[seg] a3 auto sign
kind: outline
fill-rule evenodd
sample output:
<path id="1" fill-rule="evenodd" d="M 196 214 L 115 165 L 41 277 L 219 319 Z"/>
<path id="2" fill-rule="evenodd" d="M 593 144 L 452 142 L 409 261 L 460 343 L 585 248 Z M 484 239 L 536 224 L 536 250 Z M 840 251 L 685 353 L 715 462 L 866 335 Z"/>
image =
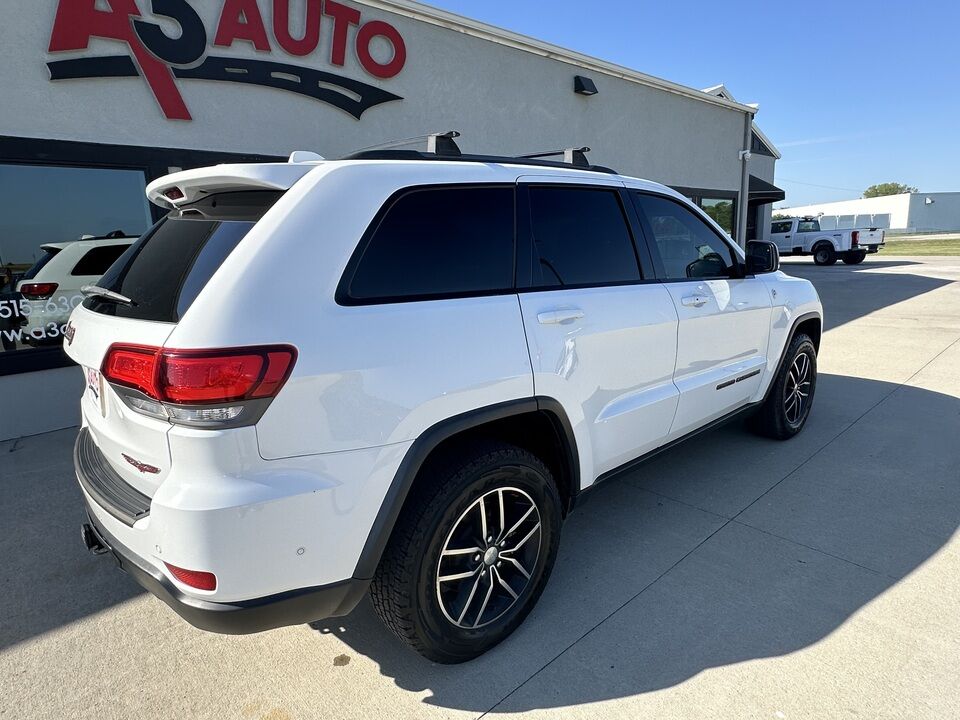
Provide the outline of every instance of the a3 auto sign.
<path id="1" fill-rule="evenodd" d="M 358 119 L 370 107 L 402 98 L 382 88 L 334 73 L 284 62 L 230 57 L 216 54 L 216 48 L 229 48 L 243 42 L 265 54 L 277 48 L 296 58 L 323 52 L 330 65 L 343 68 L 350 43 L 363 70 L 381 81 L 396 77 L 403 69 L 408 55 L 404 39 L 396 28 L 380 19 L 365 20 L 358 8 L 332 0 L 308 0 L 304 3 L 272 0 L 272 38 L 257 0 L 224 0 L 216 27 L 211 34 L 198 13 L 187 0 L 106 0 L 59 0 L 49 48 L 50 52 L 86 52 L 91 38 L 115 40 L 127 44 L 127 54 L 87 56 L 48 62 L 51 79 L 144 77 L 168 120 L 189 120 L 193 119 L 178 86 L 179 80 L 198 79 L 261 85 L 305 95 L 342 109 Z M 301 37 L 295 37 L 291 31 L 291 9 L 306 13 Z M 174 21 L 181 29 L 179 36 L 170 36 L 156 20 L 156 15 Z M 330 48 L 321 48 L 321 31 L 327 22 L 332 24 Z M 375 43 L 390 45 L 392 53 L 388 61 L 373 50 Z M 149 16 L 141 11 L 149 5 Z"/>

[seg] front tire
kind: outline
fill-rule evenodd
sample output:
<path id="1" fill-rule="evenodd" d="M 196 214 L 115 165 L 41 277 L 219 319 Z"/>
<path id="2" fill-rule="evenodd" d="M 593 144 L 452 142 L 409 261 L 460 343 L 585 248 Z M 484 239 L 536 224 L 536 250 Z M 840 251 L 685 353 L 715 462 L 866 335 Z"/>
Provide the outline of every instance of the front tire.
<path id="1" fill-rule="evenodd" d="M 849 251 L 843 255 L 843 264 L 856 265 L 863 262 L 867 254 L 866 250 L 860 250 L 858 251 Z"/>
<path id="2" fill-rule="evenodd" d="M 505 639 L 520 625 L 542 594 L 556 558 L 562 514 L 559 496 L 550 471 L 537 456 L 509 444 L 490 442 L 434 461 L 425 467 L 403 509 L 370 587 L 372 603 L 379 617 L 398 637 L 418 652 L 434 662 L 453 664 L 476 658 Z"/>
<path id="3" fill-rule="evenodd" d="M 828 243 L 824 242 L 814 248 L 813 255 L 815 264 L 819 266 L 830 266 L 836 263 L 837 259 L 837 255 L 833 247 Z"/>
<path id="4" fill-rule="evenodd" d="M 763 404 L 751 420 L 754 431 L 767 437 L 783 440 L 793 437 L 802 430 L 808 418 L 815 394 L 817 377 L 817 351 L 809 336 L 798 332 L 791 341 L 783 362 Z"/>

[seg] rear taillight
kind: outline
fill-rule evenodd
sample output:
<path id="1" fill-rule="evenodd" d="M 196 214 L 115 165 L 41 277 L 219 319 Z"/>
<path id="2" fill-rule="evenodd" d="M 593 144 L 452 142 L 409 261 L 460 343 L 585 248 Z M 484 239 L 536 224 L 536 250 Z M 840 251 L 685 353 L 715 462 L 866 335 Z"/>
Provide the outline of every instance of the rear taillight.
<path id="1" fill-rule="evenodd" d="M 133 389 L 146 396 L 129 395 L 124 398 L 129 406 L 140 412 L 184 424 L 210 426 L 235 421 L 243 414 L 247 406 L 255 406 L 262 412 L 266 405 L 280 390 L 292 371 L 297 355 L 296 349 L 287 345 L 208 350 L 182 350 L 130 345 L 114 345 L 108 351 L 102 367 L 103 376 L 110 382 L 123 388 Z M 256 420 L 247 413 L 245 420 L 252 422 Z"/>
<path id="2" fill-rule="evenodd" d="M 58 287 L 58 283 L 25 283 L 20 287 L 19 292 L 26 298 L 32 300 L 45 300 L 50 298 L 56 291 Z"/>
<path id="3" fill-rule="evenodd" d="M 186 585 L 193 588 L 206 591 L 216 591 L 217 581 L 215 574 L 209 572 L 184 569 L 170 564 L 171 563 L 164 563 L 168 570 L 177 580 Z"/>
<path id="4" fill-rule="evenodd" d="M 851 234 L 851 246 L 856 248 L 859 244 L 859 231 L 854 230 Z"/>

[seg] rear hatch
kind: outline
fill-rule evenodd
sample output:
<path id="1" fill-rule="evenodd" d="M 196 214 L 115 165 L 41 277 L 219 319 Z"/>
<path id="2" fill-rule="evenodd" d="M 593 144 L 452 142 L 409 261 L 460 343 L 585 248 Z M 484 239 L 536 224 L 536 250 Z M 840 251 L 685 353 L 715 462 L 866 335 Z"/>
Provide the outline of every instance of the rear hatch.
<path id="1" fill-rule="evenodd" d="M 283 190 L 237 190 L 235 185 L 226 193 L 214 187 L 189 204 L 181 204 L 137 241 L 112 265 L 94 288 L 85 288 L 86 298 L 71 316 L 64 348 L 69 356 L 83 367 L 86 385 L 81 405 L 90 436 L 107 463 L 131 486 L 151 498 L 168 474 L 172 463 L 167 435 L 172 426 L 159 403 L 151 401 L 149 391 L 138 385 L 137 375 L 165 343 L 200 292 L 260 218 L 283 195 Z M 118 377 L 133 378 L 130 382 L 110 382 Z"/>

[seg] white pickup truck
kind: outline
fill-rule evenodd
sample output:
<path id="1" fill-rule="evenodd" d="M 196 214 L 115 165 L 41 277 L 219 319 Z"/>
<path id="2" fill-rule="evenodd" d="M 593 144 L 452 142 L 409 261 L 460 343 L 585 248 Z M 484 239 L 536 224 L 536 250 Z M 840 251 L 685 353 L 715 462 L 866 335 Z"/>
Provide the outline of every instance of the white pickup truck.
<path id="1" fill-rule="evenodd" d="M 834 265 L 838 259 L 842 259 L 844 263 L 853 265 L 861 263 L 868 253 L 877 253 L 884 244 L 884 231 L 876 228 L 821 230 L 819 219 L 808 217 L 775 219 L 772 223 L 770 240 L 777 245 L 781 255 L 813 255 L 815 264 L 820 265 Z"/>

